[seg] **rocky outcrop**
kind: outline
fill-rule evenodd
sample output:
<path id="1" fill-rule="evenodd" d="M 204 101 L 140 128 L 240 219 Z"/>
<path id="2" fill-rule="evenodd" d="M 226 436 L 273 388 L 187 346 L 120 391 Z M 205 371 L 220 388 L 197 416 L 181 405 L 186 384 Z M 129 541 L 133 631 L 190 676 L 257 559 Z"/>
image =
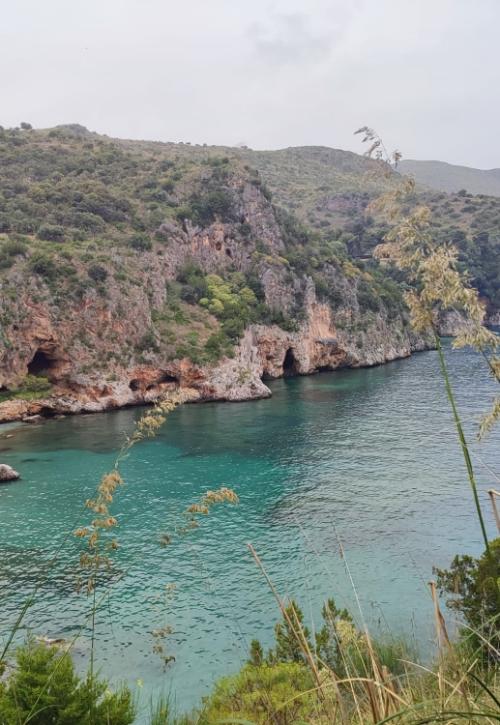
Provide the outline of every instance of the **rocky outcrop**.
<path id="1" fill-rule="evenodd" d="M 58 384 L 50 396 L 35 401 L 13 400 L 0 403 L 0 422 L 26 419 L 36 415 L 50 417 L 55 415 L 105 411 L 126 406 L 153 403 L 161 397 L 179 389 L 189 391 L 191 401 L 239 401 L 267 397 L 272 394 L 264 381 L 290 375 L 307 375 L 343 367 L 371 366 L 411 355 L 415 351 L 426 349 L 429 345 L 427 341 L 409 332 L 407 327 L 391 325 L 382 317 L 375 318 L 371 325 L 353 337 L 351 332 L 336 327 L 333 313 L 327 305 L 315 301 L 310 304 L 308 318 L 296 332 L 288 332 L 275 325 L 252 325 L 245 332 L 232 358 L 225 357 L 215 365 L 197 365 L 187 359 L 177 360 L 164 365 L 142 364 L 123 371 L 119 380 L 99 379 L 94 376 L 80 377 L 67 384 Z"/>
<path id="2" fill-rule="evenodd" d="M 4 464 L 0 464 L 0 484 L 2 483 L 9 482 L 14 480 L 18 480 L 20 478 L 20 474 L 8 465 Z"/>
<path id="3" fill-rule="evenodd" d="M 0 311 L 0 391 L 21 390 L 27 379 L 45 379 L 52 387 L 47 395 L 36 389 L 22 400 L 22 392 L 0 404 L 0 422 L 109 410 L 126 406 L 151 403 L 178 389 L 189 391 L 191 400 L 247 400 L 271 395 L 265 380 L 291 375 L 306 375 L 325 370 L 381 364 L 426 347 L 429 342 L 413 334 L 400 298 L 383 302 L 371 273 L 324 250 L 325 260 L 308 267 L 308 239 L 288 221 L 288 228 L 260 188 L 241 173 L 224 176 L 224 192 L 232 207 L 224 220 L 218 215 L 203 227 L 178 214 L 160 223 L 154 243 L 139 251 L 122 244 L 98 247 L 93 243 L 82 253 L 72 255 L 70 270 L 62 246 L 53 246 L 47 273 L 47 259 L 17 256 L 1 280 Z M 179 282 L 182 270 L 195 266 L 202 279 L 215 273 L 225 282 L 240 278 L 248 294 L 252 283 L 259 292 L 257 322 L 247 324 L 231 357 L 227 345 L 216 355 L 206 355 L 210 336 L 224 333 L 224 318 L 194 295 L 191 281 Z M 195 339 L 198 355 L 186 351 Z M 238 323 L 238 310 L 232 312 Z"/>

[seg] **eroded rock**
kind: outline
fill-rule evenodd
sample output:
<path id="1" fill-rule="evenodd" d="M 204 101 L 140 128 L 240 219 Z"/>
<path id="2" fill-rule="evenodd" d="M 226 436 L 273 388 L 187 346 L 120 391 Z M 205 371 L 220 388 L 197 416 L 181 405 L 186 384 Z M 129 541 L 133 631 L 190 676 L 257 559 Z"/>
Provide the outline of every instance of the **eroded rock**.
<path id="1" fill-rule="evenodd" d="M 0 483 L 3 483 L 20 479 L 20 474 L 16 471 L 10 466 L 6 464 L 0 464 Z"/>

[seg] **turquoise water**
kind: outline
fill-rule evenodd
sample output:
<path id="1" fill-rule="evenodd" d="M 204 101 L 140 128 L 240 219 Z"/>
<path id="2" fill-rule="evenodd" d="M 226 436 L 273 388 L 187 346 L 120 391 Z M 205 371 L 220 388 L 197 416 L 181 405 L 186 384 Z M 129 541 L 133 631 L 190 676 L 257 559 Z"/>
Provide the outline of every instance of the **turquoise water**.
<path id="1" fill-rule="evenodd" d="M 235 671 L 246 656 L 250 639 L 256 636 L 270 644 L 277 615 L 275 603 L 245 544 L 252 541 L 281 595 L 295 595 L 309 619 L 317 623 L 322 601 L 329 595 L 356 613 L 355 595 L 345 567 L 347 561 L 367 621 L 375 630 L 411 633 L 425 656 L 432 648 L 432 610 L 426 585 L 434 565 L 447 565 L 455 552 L 481 552 L 477 523 L 434 351 L 380 367 L 356 371 L 349 370 L 273 382 L 273 398 L 249 403 L 192 405 L 176 410 L 158 438 L 136 447 L 122 467 L 127 486 L 119 491 L 114 505 L 121 548 L 115 555 L 115 572 L 121 575 L 103 601 L 97 620 L 97 656 L 102 672 L 133 684 L 141 680 L 143 692 L 174 692 L 179 708 L 191 707 L 219 675 Z M 0 460 L 20 470 L 23 481 L 0 487 L 0 593 L 2 609 L 0 633 L 4 637 L 22 602 L 40 578 L 47 562 L 62 540 L 62 533 L 87 520 L 81 503 L 93 493 L 97 481 L 114 459 L 114 453 L 142 411 L 130 409 L 106 414 L 51 420 L 39 425 L 0 429 Z M 27 617 L 26 626 L 37 635 L 72 637 L 84 624 L 89 602 L 75 591 L 79 543 L 69 537 L 59 559 Z M 466 351 L 447 352 L 453 378 L 459 389 L 460 409 L 472 438 L 478 414 L 487 408 L 495 389 L 478 356 Z M 162 533 L 173 530 L 184 508 L 208 489 L 225 485 L 236 489 L 241 501 L 238 507 L 220 507 L 202 521 L 200 529 L 164 548 L 158 543 Z M 500 470 L 499 433 L 472 448 L 482 492 L 494 483 L 487 466 Z M 169 625 L 175 630 L 165 643 L 176 662 L 165 668 L 153 650 L 153 630 Z M 77 662 L 85 663 L 89 648 L 88 628 L 76 642 Z M 339 554 L 339 540 L 345 549 L 345 561 Z M 493 522 L 488 510 L 488 524 L 493 535 Z"/>

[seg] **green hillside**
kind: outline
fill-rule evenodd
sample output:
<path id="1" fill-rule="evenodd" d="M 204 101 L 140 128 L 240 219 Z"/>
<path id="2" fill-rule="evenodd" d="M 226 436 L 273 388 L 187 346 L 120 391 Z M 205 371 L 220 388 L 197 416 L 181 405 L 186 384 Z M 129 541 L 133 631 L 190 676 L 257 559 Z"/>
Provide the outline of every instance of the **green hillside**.
<path id="1" fill-rule="evenodd" d="M 79 277 L 69 273 L 74 258 L 89 265 L 108 261 L 110 250 L 117 245 L 128 256 L 150 250 L 159 243 L 168 244 L 168 238 L 189 224 L 204 227 L 219 219 L 233 225 L 243 242 L 249 233 L 247 221 L 242 221 L 236 186 L 247 179 L 273 203 L 283 233 L 301 247 L 302 270 L 315 271 L 309 262 L 334 253 L 367 260 L 385 233 L 386 225 L 367 210 L 370 201 L 398 182 L 398 175 L 377 161 L 349 152 L 322 147 L 301 147 L 272 151 L 113 139 L 90 132 L 78 124 L 41 131 L 29 129 L 3 131 L 0 140 L 0 235 L 4 235 L 0 251 L 0 267 L 7 269 L 28 252 L 30 270 L 66 269 L 71 280 Z M 500 198 L 464 193 L 450 194 L 421 190 L 415 196 L 432 207 L 437 235 L 460 246 L 463 262 L 493 310 L 500 309 L 499 270 L 500 220 Z M 94 269 L 85 283 L 90 286 L 98 272 Z"/>
<path id="2" fill-rule="evenodd" d="M 451 193 L 459 191 L 463 189 L 472 194 L 482 194 L 500 197 L 500 169 L 496 168 L 488 170 L 483 170 L 465 166 L 455 165 L 440 161 L 410 160 L 403 159 L 399 164 L 400 172 L 414 176 L 417 182 L 431 188 Z"/>

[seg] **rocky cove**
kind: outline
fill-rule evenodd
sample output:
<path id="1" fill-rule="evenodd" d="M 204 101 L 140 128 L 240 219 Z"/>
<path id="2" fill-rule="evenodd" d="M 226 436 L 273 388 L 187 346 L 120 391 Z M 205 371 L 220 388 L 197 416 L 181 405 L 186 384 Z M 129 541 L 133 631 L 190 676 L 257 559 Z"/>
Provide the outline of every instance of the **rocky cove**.
<path id="1" fill-rule="evenodd" d="M 308 320 L 295 332 L 286 332 L 277 326 L 253 325 L 246 330 L 232 357 L 226 357 L 216 364 L 200 366 L 187 359 L 177 360 L 164 364 L 140 364 L 113 375 L 113 379 L 100 379 L 96 376 L 71 378 L 70 359 L 58 356 L 61 342 L 48 321 L 38 316 L 38 327 L 34 329 L 32 338 L 26 341 L 30 346 L 32 358 L 26 365 L 29 374 L 40 370 L 49 374 L 53 385 L 50 395 L 34 400 L 13 399 L 0 403 L 0 423 L 38 416 L 50 417 L 60 414 L 99 412 L 127 406 L 153 403 L 161 397 L 177 389 L 189 391 L 191 401 L 240 401 L 267 397 L 272 394 L 264 381 L 292 375 L 310 375 L 321 371 L 372 366 L 409 356 L 414 352 L 431 348 L 429 341 L 415 335 L 405 328 L 396 328 L 381 317 L 355 339 L 344 331 L 336 328 L 329 307 L 310 298 L 308 306 Z"/>
<path id="2" fill-rule="evenodd" d="M 37 233 L 8 237 L 0 282 L 0 422 L 83 412 L 95 412 L 152 402 L 174 389 L 186 390 L 191 400 L 246 400 L 270 396 L 266 380 L 346 367 L 375 366 L 429 347 L 429 341 L 412 332 L 400 285 L 374 260 L 358 261 L 350 258 L 343 243 L 310 233 L 295 217 L 275 204 L 258 174 L 237 158 L 214 155 L 195 161 L 176 156 L 163 158 L 164 146 L 145 158 L 140 146 L 124 149 L 99 140 L 99 148 L 109 146 L 103 172 L 113 169 L 112 183 L 117 186 L 117 174 L 123 171 L 123 185 L 112 192 L 93 176 L 90 187 L 77 170 L 89 153 L 79 136 L 48 138 L 32 134 L 28 145 L 34 177 L 57 170 L 61 151 L 75 155 L 75 173 L 58 174 L 57 204 L 52 196 L 47 203 L 58 225 L 43 225 Z M 94 223 L 97 212 L 108 224 L 97 236 L 68 225 Z M 35 200 L 48 193 L 45 182 L 27 184 Z M 142 197 L 158 184 L 154 202 L 145 206 Z"/>

